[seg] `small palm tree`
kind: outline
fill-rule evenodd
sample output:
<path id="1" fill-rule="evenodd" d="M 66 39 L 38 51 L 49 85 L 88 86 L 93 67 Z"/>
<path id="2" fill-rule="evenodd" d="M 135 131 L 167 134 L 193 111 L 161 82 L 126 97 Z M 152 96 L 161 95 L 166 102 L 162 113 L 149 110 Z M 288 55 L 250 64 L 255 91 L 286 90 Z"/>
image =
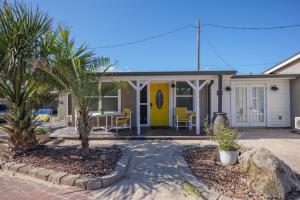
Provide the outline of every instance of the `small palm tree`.
<path id="1" fill-rule="evenodd" d="M 49 40 L 51 44 L 49 45 L 49 58 L 50 62 L 45 62 L 40 60 L 35 63 L 36 67 L 50 75 L 50 76 L 68 92 L 69 92 L 74 99 L 77 106 L 78 117 L 77 119 L 77 128 L 82 147 L 83 157 L 84 158 L 88 155 L 89 145 L 89 137 L 92 127 L 91 117 L 89 108 L 91 104 L 95 102 L 99 96 L 98 86 L 102 76 L 96 73 L 95 72 L 100 68 L 104 69 L 101 74 L 104 74 L 106 70 L 107 70 L 114 65 L 110 63 L 110 59 L 106 57 L 98 58 L 95 59 L 93 51 L 90 51 L 86 45 L 82 45 L 78 48 L 75 48 L 75 40 L 70 38 L 70 31 L 65 28 L 59 28 L 57 32 L 53 34 L 55 40 Z"/>
<path id="2" fill-rule="evenodd" d="M 41 13 L 38 9 L 34 10 L 20 4 L 16 3 L 13 5 L 5 5 L 0 8 L 0 94 L 2 98 L 6 98 L 9 103 L 9 109 L 7 114 L 3 118 L 8 123 L 0 128 L 8 134 L 8 141 L 10 146 L 14 152 L 24 150 L 31 147 L 36 144 L 35 133 L 35 128 L 34 121 L 31 114 L 31 104 L 35 101 L 38 89 L 42 85 L 37 78 L 41 76 L 42 74 L 33 69 L 30 60 L 37 59 L 46 59 L 45 55 L 41 46 L 45 37 L 46 33 L 50 31 L 51 27 L 51 19 L 46 15 Z"/>

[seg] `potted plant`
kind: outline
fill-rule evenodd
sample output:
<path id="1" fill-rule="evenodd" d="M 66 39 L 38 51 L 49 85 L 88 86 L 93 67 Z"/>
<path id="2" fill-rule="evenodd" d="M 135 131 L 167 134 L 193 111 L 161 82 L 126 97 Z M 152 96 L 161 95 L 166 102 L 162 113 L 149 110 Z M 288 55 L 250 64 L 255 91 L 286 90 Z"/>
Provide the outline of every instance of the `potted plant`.
<path id="1" fill-rule="evenodd" d="M 41 127 L 37 127 L 39 128 L 36 128 L 36 139 L 38 143 L 38 144 L 42 144 L 48 141 L 50 137 L 49 138 L 49 133 L 46 128 Z"/>
<path id="2" fill-rule="evenodd" d="M 227 165 L 234 165 L 237 161 L 239 155 L 240 145 L 239 145 L 237 140 L 238 136 L 236 129 L 234 129 L 225 125 L 219 125 L 215 130 L 212 136 L 211 135 L 212 140 L 216 142 L 218 144 L 220 159 L 222 164 Z"/>

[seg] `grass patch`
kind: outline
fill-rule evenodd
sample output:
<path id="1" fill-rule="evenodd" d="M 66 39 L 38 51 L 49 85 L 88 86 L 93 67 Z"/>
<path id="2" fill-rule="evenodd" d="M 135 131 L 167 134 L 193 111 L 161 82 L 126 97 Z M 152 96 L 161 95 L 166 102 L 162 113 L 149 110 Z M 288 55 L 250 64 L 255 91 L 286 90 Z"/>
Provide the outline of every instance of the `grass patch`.
<path id="1" fill-rule="evenodd" d="M 196 187 L 186 180 L 185 180 L 183 185 L 184 187 L 184 193 L 187 195 L 194 196 L 201 199 L 206 200 L 206 198 L 200 193 Z"/>

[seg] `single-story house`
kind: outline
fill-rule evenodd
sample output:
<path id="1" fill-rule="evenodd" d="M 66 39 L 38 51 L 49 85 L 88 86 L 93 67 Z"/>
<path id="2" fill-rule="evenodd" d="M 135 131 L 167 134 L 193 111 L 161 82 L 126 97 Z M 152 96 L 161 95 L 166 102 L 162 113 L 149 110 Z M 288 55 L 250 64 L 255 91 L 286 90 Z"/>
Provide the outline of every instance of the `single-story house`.
<path id="1" fill-rule="evenodd" d="M 115 81 L 120 81 L 125 82 L 126 86 L 111 92 L 99 99 L 99 102 L 91 106 L 91 110 L 95 112 L 101 110 L 105 112 L 120 112 L 125 108 L 130 108 L 132 111 L 132 126 L 136 127 L 135 131 L 138 136 L 141 132 L 141 127 L 146 127 L 163 126 L 174 127 L 174 111 L 176 107 L 185 107 L 190 111 L 194 111 L 195 115 L 195 132 L 198 136 L 205 118 L 211 118 L 215 112 L 225 112 L 232 126 L 237 127 L 290 127 L 293 120 L 291 114 L 291 104 L 294 97 L 291 95 L 293 83 L 298 80 L 298 74 L 291 73 L 249 75 L 237 75 L 236 71 L 174 71 L 172 72 L 110 72 L 104 79 L 99 87 L 101 90 L 101 85 L 108 84 Z M 71 101 L 69 95 L 61 95 L 59 104 L 61 108 L 58 112 L 62 116 L 70 114 L 70 107 L 68 103 Z"/>

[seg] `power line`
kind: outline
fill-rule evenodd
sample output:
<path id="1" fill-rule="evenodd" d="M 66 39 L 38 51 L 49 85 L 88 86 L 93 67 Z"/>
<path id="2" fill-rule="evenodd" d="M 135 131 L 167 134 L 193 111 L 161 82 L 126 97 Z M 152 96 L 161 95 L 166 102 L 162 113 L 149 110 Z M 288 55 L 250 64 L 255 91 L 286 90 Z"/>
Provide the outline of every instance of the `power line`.
<path id="1" fill-rule="evenodd" d="M 148 37 L 142 39 L 126 42 L 109 45 L 92 47 L 89 49 L 99 49 L 112 48 L 126 46 L 132 45 L 144 42 L 162 37 L 181 31 L 190 28 L 197 28 L 197 26 L 193 25 L 189 24 L 191 25 L 186 25 L 175 29 L 173 30 L 162 33 Z M 282 26 L 262 27 L 242 27 L 232 26 L 228 26 L 213 24 L 205 23 L 207 24 L 201 24 L 201 27 L 211 27 L 224 29 L 239 30 L 269 30 L 284 29 L 295 28 L 299 27 L 300 29 L 300 24 L 286 25 Z"/>
<path id="2" fill-rule="evenodd" d="M 264 27 L 242 27 L 228 26 L 212 24 L 202 24 L 201 26 L 203 27 L 208 26 L 218 28 L 226 29 L 241 30 L 271 30 L 280 29 L 295 28 L 300 27 L 300 24 L 288 25 L 280 26 Z"/>
<path id="3" fill-rule="evenodd" d="M 185 26 L 177 28 L 173 30 L 166 32 L 160 34 L 154 35 L 153 36 L 138 40 L 126 42 L 112 45 L 103 46 L 93 47 L 89 49 L 107 48 L 111 48 L 125 46 L 131 45 L 147 41 L 161 37 L 175 33 L 183 30 L 188 28 L 192 28 L 195 26 L 191 25 L 185 25 Z"/>
<path id="4" fill-rule="evenodd" d="M 221 61 L 222 62 L 228 67 L 230 67 L 230 66 L 220 54 L 213 45 L 202 32 L 202 35 L 205 40 L 209 46 L 212 50 L 213 52 Z"/>

